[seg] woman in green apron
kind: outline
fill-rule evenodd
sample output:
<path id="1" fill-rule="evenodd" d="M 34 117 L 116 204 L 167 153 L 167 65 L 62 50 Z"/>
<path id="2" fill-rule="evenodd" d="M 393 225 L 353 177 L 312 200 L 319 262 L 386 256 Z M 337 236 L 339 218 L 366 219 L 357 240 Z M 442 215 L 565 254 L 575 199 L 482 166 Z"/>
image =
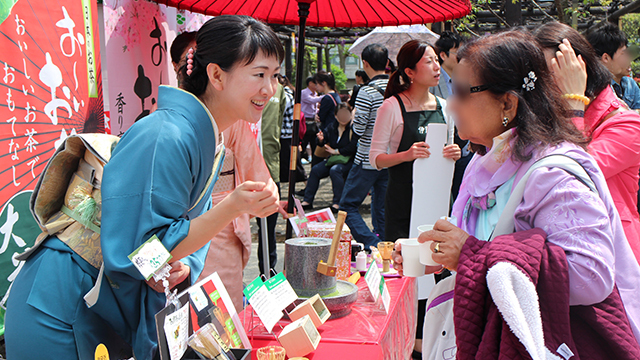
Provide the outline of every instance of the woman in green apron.
<path id="1" fill-rule="evenodd" d="M 440 74 L 440 67 L 433 47 L 425 42 L 413 40 L 406 43 L 401 49 L 397 57 L 398 69 L 391 75 L 385 95 L 385 101 L 378 111 L 370 152 L 370 161 L 378 169 L 389 168 L 389 177 L 385 205 L 385 239 L 391 241 L 409 237 L 413 179 L 413 163 L 415 159 L 430 157 L 429 146 L 426 142 L 427 125 L 431 123 L 446 123 L 446 102 L 429 92 L 430 87 L 437 86 Z M 456 143 L 445 147 L 443 153 L 445 157 L 458 160 L 462 152 Z"/>

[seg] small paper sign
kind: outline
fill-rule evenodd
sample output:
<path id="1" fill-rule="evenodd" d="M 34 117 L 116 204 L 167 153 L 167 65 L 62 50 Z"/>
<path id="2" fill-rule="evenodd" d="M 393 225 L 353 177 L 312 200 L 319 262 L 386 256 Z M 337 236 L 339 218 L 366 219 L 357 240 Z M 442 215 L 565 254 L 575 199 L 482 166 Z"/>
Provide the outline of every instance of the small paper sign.
<path id="1" fill-rule="evenodd" d="M 380 283 L 382 278 L 383 278 L 375 261 L 372 261 L 365 275 L 365 281 L 375 302 L 379 298 L 381 291 Z"/>
<path id="2" fill-rule="evenodd" d="M 267 331 L 271 332 L 276 323 L 282 318 L 283 314 L 274 297 L 269 291 L 262 280 L 257 278 L 247 286 L 243 291 L 249 302 L 264 325 Z"/>
<path id="3" fill-rule="evenodd" d="M 148 280 L 152 277 L 154 273 L 160 269 L 171 260 L 172 256 L 157 237 L 158 236 L 154 235 L 139 247 L 132 253 L 128 257 L 134 265 L 136 267 L 146 280 Z"/>
<path id="4" fill-rule="evenodd" d="M 209 303 L 205 294 L 200 287 L 197 287 L 190 290 L 189 293 L 191 299 L 198 312 L 202 311 L 203 309 L 207 307 Z"/>
<path id="5" fill-rule="evenodd" d="M 283 273 L 279 273 L 266 281 L 265 285 L 269 291 L 275 299 L 276 303 L 280 305 L 279 308 L 281 311 L 294 302 L 298 297 L 294 290 L 288 281 L 285 277 Z"/>
<path id="6" fill-rule="evenodd" d="M 189 307 L 188 303 L 177 311 L 166 316 L 164 328 L 171 360 L 177 360 L 181 359 L 187 349 L 188 334 L 189 328 L 189 315 L 188 311 Z"/>
<path id="7" fill-rule="evenodd" d="M 381 274 L 376 262 L 374 260 L 370 265 L 370 266 L 365 275 L 365 281 L 374 301 L 377 302 L 380 297 L 385 310 L 385 312 L 389 313 L 390 299 L 390 294 L 389 292 L 383 276 Z"/>
<path id="8" fill-rule="evenodd" d="M 383 276 L 381 282 L 381 288 L 382 300 L 385 310 L 388 314 L 389 311 L 391 297 L 390 299 L 390 293 L 386 284 L 386 283 Z"/>

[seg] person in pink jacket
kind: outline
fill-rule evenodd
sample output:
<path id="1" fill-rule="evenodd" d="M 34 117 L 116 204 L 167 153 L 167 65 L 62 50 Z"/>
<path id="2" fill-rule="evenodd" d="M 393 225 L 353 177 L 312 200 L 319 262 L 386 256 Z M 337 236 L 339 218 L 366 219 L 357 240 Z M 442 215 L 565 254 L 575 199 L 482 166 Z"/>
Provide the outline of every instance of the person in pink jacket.
<path id="1" fill-rule="evenodd" d="M 584 37 L 569 26 L 559 23 L 548 23 L 538 28 L 534 34 L 544 50 L 547 61 L 554 74 L 556 82 L 574 113 L 574 122 L 590 140 L 588 151 L 596 160 L 604 175 L 623 225 L 625 234 L 637 260 L 640 262 L 640 218 L 637 208 L 637 199 L 640 162 L 640 116 L 635 111 L 630 111 L 623 101 L 617 97 L 610 85 L 612 76 L 603 63 L 599 61 L 594 50 Z"/>
<path id="2" fill-rule="evenodd" d="M 242 295 L 243 285 L 243 271 L 248 262 L 251 252 L 251 238 L 250 215 L 244 214 L 231 222 L 212 239 L 205 262 L 203 270 L 198 280 L 202 280 L 217 271 L 237 311 L 241 311 L 243 307 Z M 226 152 L 219 179 L 214 186 L 212 197 L 214 205 L 218 204 L 232 192 L 239 185 L 246 181 L 263 181 L 267 183 L 272 182 L 271 176 L 265 163 L 249 123 L 240 120 L 223 132 L 225 149 Z"/>

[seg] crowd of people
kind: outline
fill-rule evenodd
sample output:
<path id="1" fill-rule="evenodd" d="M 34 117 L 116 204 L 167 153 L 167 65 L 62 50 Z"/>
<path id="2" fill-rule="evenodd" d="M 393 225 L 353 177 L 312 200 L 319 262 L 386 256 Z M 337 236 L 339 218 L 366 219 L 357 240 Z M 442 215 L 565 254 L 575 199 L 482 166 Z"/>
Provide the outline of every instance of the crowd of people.
<path id="1" fill-rule="evenodd" d="M 218 271 L 236 307 L 242 308 L 242 273 L 250 252 L 250 217 L 267 218 L 257 225 L 266 227 L 270 268 L 258 257 L 262 274 L 276 266 L 275 226 L 279 212 L 286 216 L 279 198 L 279 183 L 289 181 L 292 137 L 301 137 L 301 156 L 296 159 L 296 181 L 307 181 L 300 194 L 303 208 L 311 210 L 321 179 L 330 177 L 333 191 L 330 209 L 347 211 L 346 222 L 355 240 L 369 246 L 408 237 L 412 207 L 429 206 L 428 201 L 412 202 L 414 160 L 429 157 L 435 146 L 443 146 L 442 156 L 456 162 L 452 188 L 451 221 L 440 220 L 417 241 L 429 241 L 436 266 L 426 266 L 425 275 L 437 273 L 437 280 L 454 279 L 452 320 L 458 359 L 489 358 L 558 358 L 567 350 L 583 359 L 639 359 L 640 353 L 640 222 L 638 206 L 640 154 L 640 88 L 629 76 L 630 56 L 625 35 L 614 25 L 603 26 L 585 36 L 568 26 L 552 21 L 533 30 L 515 29 L 467 41 L 447 31 L 433 44 L 415 40 L 405 43 L 391 63 L 385 46 L 375 43 L 362 50 L 358 83 L 347 100 L 337 93 L 335 76 L 324 71 L 306 79 L 301 98 L 302 123 L 299 133 L 293 134 L 294 90 L 290 80 L 280 74 L 284 51 L 275 33 L 265 24 L 245 16 L 220 16 L 208 21 L 197 33 L 179 36 L 171 50 L 180 88 L 160 87 L 157 110 L 133 125 L 116 146 L 101 178 L 101 268 L 95 268 L 52 233 L 31 254 L 13 285 L 7 304 L 5 340 L 9 359 L 39 359 L 41 347 L 47 348 L 51 358 L 89 358 L 104 338 L 124 340 L 141 360 L 158 357 L 154 316 L 166 304 L 162 284 L 142 277 L 126 256 L 155 235 L 174 257 L 169 283 L 171 288 Z M 535 300 L 545 340 L 518 330 L 535 326 L 535 321 L 509 320 L 501 292 L 495 292 L 488 273 L 506 271 L 498 264 L 512 265 L 510 278 L 534 284 L 516 292 L 527 304 Z M 455 139 L 446 145 L 425 142 L 428 124 L 455 125 Z M 426 299 L 418 305 L 417 340 L 442 324 L 425 321 Z M 99 301 L 89 309 L 83 297 L 104 275 Z M 428 359 L 434 342 L 416 341 L 416 357 Z M 371 195 L 371 229 L 364 221 L 358 208 Z M 402 247 L 396 243 L 393 266 L 403 275 Z M 261 150 L 248 124 L 260 123 Z M 312 163 L 308 178 L 302 161 Z"/>

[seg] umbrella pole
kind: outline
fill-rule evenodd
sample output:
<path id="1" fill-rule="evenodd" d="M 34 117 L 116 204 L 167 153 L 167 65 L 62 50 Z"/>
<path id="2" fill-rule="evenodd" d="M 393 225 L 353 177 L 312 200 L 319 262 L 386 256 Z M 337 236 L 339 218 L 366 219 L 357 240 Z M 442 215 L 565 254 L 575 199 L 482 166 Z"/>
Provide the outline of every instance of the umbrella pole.
<path id="1" fill-rule="evenodd" d="M 293 215 L 296 178 L 296 172 L 298 156 L 298 150 L 300 141 L 299 132 L 301 117 L 301 93 L 303 81 L 303 77 L 305 42 L 305 35 L 306 21 L 309 14 L 310 3 L 298 1 L 298 11 L 300 23 L 297 50 L 295 96 L 293 131 L 291 145 L 291 152 L 289 168 L 289 176 L 288 199 L 287 212 L 291 218 Z M 286 233 L 286 239 L 292 238 L 292 228 L 291 223 L 287 220 Z"/>

